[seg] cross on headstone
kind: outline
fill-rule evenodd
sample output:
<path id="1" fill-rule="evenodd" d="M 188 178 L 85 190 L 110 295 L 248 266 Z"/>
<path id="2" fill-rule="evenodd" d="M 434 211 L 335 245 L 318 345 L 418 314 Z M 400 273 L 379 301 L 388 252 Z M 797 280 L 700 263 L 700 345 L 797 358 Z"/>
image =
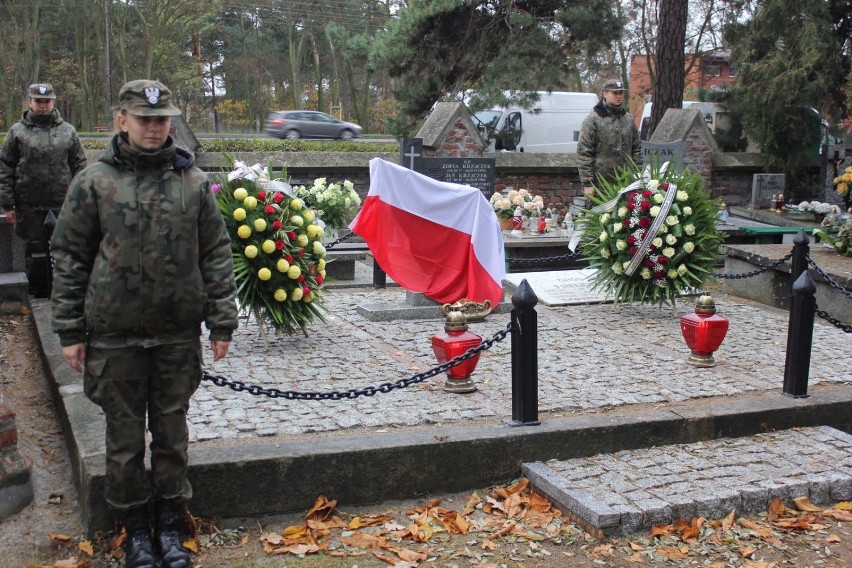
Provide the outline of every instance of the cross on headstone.
<path id="1" fill-rule="evenodd" d="M 415 147 L 413 144 L 408 152 L 404 154 L 405 157 L 409 157 L 410 159 L 409 169 L 414 169 L 414 158 L 419 157 L 422 155 L 420 154 L 415 152 Z"/>
<path id="2" fill-rule="evenodd" d="M 423 168 L 423 140 L 420 138 L 403 138 L 400 147 L 401 152 L 400 161 L 400 165 L 414 171 L 420 173 L 424 173 Z"/>

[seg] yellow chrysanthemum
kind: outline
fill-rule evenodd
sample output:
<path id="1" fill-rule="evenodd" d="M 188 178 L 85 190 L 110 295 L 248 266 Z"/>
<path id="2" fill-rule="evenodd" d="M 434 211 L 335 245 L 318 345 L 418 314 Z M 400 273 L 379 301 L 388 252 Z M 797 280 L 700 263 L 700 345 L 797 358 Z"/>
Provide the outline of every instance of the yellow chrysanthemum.
<path id="1" fill-rule="evenodd" d="M 279 288 L 279 289 L 275 290 L 274 295 L 274 299 L 279 302 L 281 302 L 285 301 L 288 297 L 287 291 Z"/>
<path id="2" fill-rule="evenodd" d="M 283 273 L 287 273 L 290 267 L 290 265 L 286 259 L 282 258 L 278 260 L 276 264 L 276 268 L 279 272 Z"/>
<path id="3" fill-rule="evenodd" d="M 258 256 L 258 248 L 254 245 L 250 245 L 244 248 L 244 255 L 248 258 L 252 259 Z"/>
<path id="4" fill-rule="evenodd" d="M 292 292 L 291 295 L 291 299 L 294 301 L 298 301 L 302 299 L 303 295 L 303 293 L 302 288 L 297 286 Z"/>
<path id="5" fill-rule="evenodd" d="M 301 247 L 305 247 L 309 243 L 309 239 L 307 235 L 303 234 L 299 234 L 296 240 L 297 244 Z"/>
<path id="6" fill-rule="evenodd" d="M 247 225 L 242 225 L 237 229 L 237 233 L 240 238 L 245 239 L 249 238 L 252 234 L 251 228 Z"/>
<path id="7" fill-rule="evenodd" d="M 263 281 L 267 281 L 271 278 L 272 274 L 270 270 L 269 269 L 264 267 L 264 268 L 259 269 L 257 274 L 259 279 Z"/>
<path id="8" fill-rule="evenodd" d="M 262 249 L 264 253 L 268 254 L 272 254 L 276 249 L 274 240 L 266 239 L 262 244 Z"/>
<path id="9" fill-rule="evenodd" d="M 259 218 L 254 221 L 254 227 L 257 232 L 261 232 L 265 231 L 267 227 L 267 223 L 265 219 L 261 218 Z"/>
<path id="10" fill-rule="evenodd" d="M 243 203 L 246 209 L 250 210 L 254 210 L 257 206 L 257 199 L 253 196 L 247 196 L 243 201 Z"/>
<path id="11" fill-rule="evenodd" d="M 245 188 L 241 187 L 234 190 L 234 194 L 233 195 L 235 199 L 239 201 L 243 201 L 248 195 L 248 191 Z"/>
<path id="12" fill-rule="evenodd" d="M 301 274 L 301 270 L 299 266 L 295 265 L 289 267 L 287 274 L 290 279 L 296 280 Z"/>
<path id="13" fill-rule="evenodd" d="M 244 208 L 238 208 L 234 210 L 233 214 L 233 218 L 237 221 L 242 221 L 246 219 L 247 214 Z"/>

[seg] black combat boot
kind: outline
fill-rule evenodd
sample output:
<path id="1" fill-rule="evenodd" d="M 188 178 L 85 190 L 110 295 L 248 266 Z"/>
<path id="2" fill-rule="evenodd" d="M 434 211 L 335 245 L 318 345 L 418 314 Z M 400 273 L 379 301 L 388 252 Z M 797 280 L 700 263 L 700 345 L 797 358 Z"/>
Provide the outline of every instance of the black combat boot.
<path id="1" fill-rule="evenodd" d="M 127 534 L 127 539 L 125 545 L 125 568 L 157 568 L 154 556 L 147 510 L 147 506 L 141 506 L 118 512 L 118 517 Z"/>
<path id="2" fill-rule="evenodd" d="M 188 568 L 191 564 L 191 556 L 189 551 L 182 545 L 185 523 L 183 502 L 178 499 L 157 501 L 157 512 L 156 541 L 160 551 L 162 561 L 161 568 Z"/>

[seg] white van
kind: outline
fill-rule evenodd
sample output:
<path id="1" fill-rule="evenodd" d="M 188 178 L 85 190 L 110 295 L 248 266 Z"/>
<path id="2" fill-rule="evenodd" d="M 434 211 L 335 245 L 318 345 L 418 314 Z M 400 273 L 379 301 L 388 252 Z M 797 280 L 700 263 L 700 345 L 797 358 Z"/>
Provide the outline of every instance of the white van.
<path id="1" fill-rule="evenodd" d="M 649 131 L 651 114 L 653 103 L 646 103 L 644 106 L 639 129 L 640 135 L 640 140 L 648 140 L 651 134 Z M 686 109 L 694 104 L 700 104 L 696 101 L 683 101 L 682 108 Z"/>
<path id="2" fill-rule="evenodd" d="M 498 108 L 481 111 L 474 115 L 474 122 L 486 140 L 491 140 L 489 151 L 508 151 L 549 153 L 576 153 L 580 130 L 583 120 L 587 117 L 598 100 L 598 96 L 592 93 L 552 92 L 538 91 L 540 98 L 534 109 L 525 109 L 520 107 Z"/>

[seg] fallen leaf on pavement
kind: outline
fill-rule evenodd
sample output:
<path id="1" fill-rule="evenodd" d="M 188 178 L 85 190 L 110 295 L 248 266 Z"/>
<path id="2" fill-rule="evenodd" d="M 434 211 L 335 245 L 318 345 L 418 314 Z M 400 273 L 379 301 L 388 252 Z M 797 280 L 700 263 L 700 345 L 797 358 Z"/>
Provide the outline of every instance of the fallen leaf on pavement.
<path id="1" fill-rule="evenodd" d="M 62 534 L 57 534 L 51 533 L 47 536 L 52 540 L 63 542 L 68 542 L 71 538 L 72 537 Z"/>
<path id="2" fill-rule="evenodd" d="M 93 547 L 90 541 L 86 540 L 82 540 L 78 545 L 78 549 L 89 557 L 92 557 L 94 553 Z"/>
<path id="3" fill-rule="evenodd" d="M 807 496 L 792 499 L 800 511 L 820 512 L 823 510 L 819 507 L 818 507 L 811 502 Z"/>
<path id="4" fill-rule="evenodd" d="M 722 521 L 722 528 L 723 532 L 727 533 L 732 527 L 736 516 L 736 511 L 732 510 Z"/>
<path id="5" fill-rule="evenodd" d="M 656 553 L 662 556 L 672 559 L 680 559 L 687 558 L 688 547 L 683 547 L 679 548 L 674 546 L 669 546 L 665 547 L 657 548 Z"/>
<path id="6" fill-rule="evenodd" d="M 774 521 L 784 514 L 786 508 L 783 504 L 782 500 L 778 498 L 774 498 L 771 502 L 768 509 L 768 518 L 770 521 Z"/>
<path id="7" fill-rule="evenodd" d="M 336 500 L 328 500 L 325 496 L 321 495 L 317 499 L 314 504 L 304 517 L 307 519 L 324 520 L 333 512 L 336 506 L 337 502 Z"/>
<path id="8" fill-rule="evenodd" d="M 747 546 L 739 549 L 739 552 L 742 558 L 750 558 L 755 553 L 757 549 L 755 547 L 751 546 Z"/>
<path id="9" fill-rule="evenodd" d="M 830 509 L 824 512 L 825 515 L 833 518 L 839 521 L 852 522 L 852 512 L 845 510 Z"/>

